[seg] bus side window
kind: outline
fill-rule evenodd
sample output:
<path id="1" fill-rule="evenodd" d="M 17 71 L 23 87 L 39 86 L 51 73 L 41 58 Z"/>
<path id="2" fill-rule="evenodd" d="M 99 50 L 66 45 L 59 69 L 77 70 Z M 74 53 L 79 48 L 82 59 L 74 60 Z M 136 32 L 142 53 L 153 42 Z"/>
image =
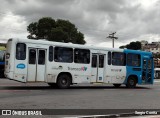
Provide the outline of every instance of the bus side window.
<path id="1" fill-rule="evenodd" d="M 49 46 L 49 57 L 48 57 L 50 62 L 54 61 L 53 60 L 53 46 Z"/>
<path id="2" fill-rule="evenodd" d="M 74 52 L 74 62 L 76 63 L 89 64 L 90 62 L 90 50 L 86 49 L 75 49 Z"/>
<path id="3" fill-rule="evenodd" d="M 121 66 L 125 66 L 126 64 L 126 54 L 121 52 L 112 52 L 112 65 Z"/>
<path id="4" fill-rule="evenodd" d="M 26 58 L 26 44 L 22 43 L 17 43 L 16 48 L 16 59 L 19 60 L 25 60 Z"/>
<path id="5" fill-rule="evenodd" d="M 140 64 L 141 56 L 139 54 L 135 54 L 129 53 L 127 55 L 127 66 L 138 66 L 136 67 L 140 66 Z"/>
<path id="6" fill-rule="evenodd" d="M 108 52 L 108 65 L 111 65 L 111 52 Z"/>
<path id="7" fill-rule="evenodd" d="M 55 47 L 54 50 L 54 58 L 55 62 L 59 62 L 72 63 L 73 61 L 73 48 L 59 47 Z"/>

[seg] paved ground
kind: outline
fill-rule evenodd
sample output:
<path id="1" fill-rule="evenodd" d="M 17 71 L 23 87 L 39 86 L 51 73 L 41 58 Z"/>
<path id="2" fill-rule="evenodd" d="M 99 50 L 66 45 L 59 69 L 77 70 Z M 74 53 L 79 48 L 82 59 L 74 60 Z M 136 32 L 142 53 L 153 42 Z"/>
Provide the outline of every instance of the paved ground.
<path id="1" fill-rule="evenodd" d="M 115 88 L 111 85 L 77 85 L 73 86 L 69 89 L 63 89 L 50 88 L 47 84 L 43 83 L 33 84 L 27 84 L 21 83 L 6 79 L 0 79 L 0 109 L 55 109 L 160 109 L 160 80 L 156 80 L 157 82 L 153 85 L 138 86 L 137 88 L 133 89 L 127 89 L 124 85 L 120 88 Z"/>

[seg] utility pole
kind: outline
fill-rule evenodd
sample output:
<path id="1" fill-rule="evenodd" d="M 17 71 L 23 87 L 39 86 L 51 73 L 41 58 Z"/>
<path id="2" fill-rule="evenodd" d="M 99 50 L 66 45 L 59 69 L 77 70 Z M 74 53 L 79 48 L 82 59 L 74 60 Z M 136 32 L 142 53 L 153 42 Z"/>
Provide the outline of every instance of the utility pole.
<path id="1" fill-rule="evenodd" d="M 112 46 L 114 49 L 114 39 L 118 39 L 118 37 L 113 36 L 117 33 L 115 32 L 112 33 L 108 35 L 110 36 L 106 37 L 112 39 Z"/>

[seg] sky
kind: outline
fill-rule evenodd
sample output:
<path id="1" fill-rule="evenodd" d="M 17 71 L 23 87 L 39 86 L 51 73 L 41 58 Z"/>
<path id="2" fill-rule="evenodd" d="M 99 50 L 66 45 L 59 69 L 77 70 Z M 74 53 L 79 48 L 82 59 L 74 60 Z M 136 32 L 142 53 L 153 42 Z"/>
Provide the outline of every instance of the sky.
<path id="1" fill-rule="evenodd" d="M 160 0 L 0 0 L 0 42 L 6 42 L 10 38 L 22 38 L 26 39 L 28 34 L 27 29 L 28 25 L 33 22 L 37 22 L 40 18 L 45 17 L 51 17 L 54 19 L 63 19 L 68 20 L 74 24 L 75 24 L 79 31 L 83 33 L 86 41 L 86 45 L 94 45 L 102 47 L 112 47 L 112 39 L 107 38 L 111 33 L 116 32 L 115 36 L 119 38 L 115 42 L 115 48 L 119 48 L 119 46 L 125 45 L 132 41 L 138 41 L 145 40 L 149 42 L 160 41 Z"/>

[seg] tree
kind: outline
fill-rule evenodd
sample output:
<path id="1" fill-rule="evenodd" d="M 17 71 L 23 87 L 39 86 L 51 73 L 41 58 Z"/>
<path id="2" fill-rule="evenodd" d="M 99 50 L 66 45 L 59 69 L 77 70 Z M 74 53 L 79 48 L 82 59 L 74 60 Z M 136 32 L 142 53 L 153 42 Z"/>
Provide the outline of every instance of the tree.
<path id="1" fill-rule="evenodd" d="M 30 39 L 46 39 L 50 41 L 64 42 L 67 43 L 69 42 L 77 44 L 84 44 L 86 43 L 84 39 L 84 35 L 79 31 L 77 29 L 74 24 L 73 24 L 67 20 L 65 20 L 59 19 L 55 21 L 55 20 L 50 17 L 46 17 L 39 19 L 39 21 L 38 22 L 34 22 L 30 24 L 27 26 L 27 30 L 30 34 L 27 37 Z"/>
<path id="2" fill-rule="evenodd" d="M 63 29 L 59 27 L 57 28 L 52 28 L 51 33 L 49 35 L 49 39 L 47 40 L 51 41 L 62 42 L 66 42 L 67 44 L 67 40 L 68 36 L 67 33 L 62 30 Z"/>
<path id="3" fill-rule="evenodd" d="M 34 22 L 32 23 L 27 27 L 27 32 L 28 30 L 30 34 L 27 36 L 27 38 L 32 39 L 37 39 L 38 33 L 37 24 L 39 23 Z"/>
<path id="4" fill-rule="evenodd" d="M 123 49 L 124 48 L 135 50 L 141 50 L 141 42 L 138 41 L 134 42 L 129 42 L 131 43 L 123 46 L 118 47 Z"/>
<path id="5" fill-rule="evenodd" d="M 49 38 L 49 34 L 51 33 L 52 28 L 54 28 L 56 24 L 54 19 L 53 19 L 49 17 L 45 17 L 41 19 L 40 19 L 37 24 L 39 25 L 37 25 L 38 35 L 39 40 L 40 38 L 43 39 L 48 39 Z"/>

